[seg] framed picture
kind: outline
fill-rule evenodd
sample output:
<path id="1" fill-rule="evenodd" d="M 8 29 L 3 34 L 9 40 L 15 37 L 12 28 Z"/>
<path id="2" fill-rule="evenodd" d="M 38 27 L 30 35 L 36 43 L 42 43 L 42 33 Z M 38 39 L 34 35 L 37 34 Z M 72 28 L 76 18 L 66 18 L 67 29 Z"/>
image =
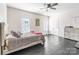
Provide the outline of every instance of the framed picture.
<path id="1" fill-rule="evenodd" d="M 37 17 L 35 26 L 40 26 L 40 18 L 39 20 Z"/>

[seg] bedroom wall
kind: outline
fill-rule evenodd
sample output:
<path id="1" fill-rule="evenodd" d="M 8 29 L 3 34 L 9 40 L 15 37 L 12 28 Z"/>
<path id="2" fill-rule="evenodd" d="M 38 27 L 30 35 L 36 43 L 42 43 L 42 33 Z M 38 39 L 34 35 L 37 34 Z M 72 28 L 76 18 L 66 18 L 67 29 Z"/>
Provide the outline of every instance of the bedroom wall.
<path id="1" fill-rule="evenodd" d="M 50 26 L 51 24 L 50 29 L 51 33 L 58 36 L 64 37 L 64 30 L 65 26 L 71 26 L 78 27 L 79 29 L 79 23 L 76 23 L 74 17 L 75 17 L 79 16 L 79 9 L 74 9 L 70 10 L 68 12 L 68 10 L 63 12 L 54 14 L 50 16 Z M 76 21 L 79 22 L 79 20 Z"/>
<path id="2" fill-rule="evenodd" d="M 35 31 L 44 32 L 43 27 L 44 29 L 43 22 L 43 21 L 48 20 L 48 17 L 43 15 L 38 14 L 30 12 L 17 9 L 16 8 L 8 7 L 7 10 L 8 14 L 7 12 L 8 16 L 7 18 L 9 19 L 7 19 L 8 23 L 8 32 L 12 31 L 10 30 L 21 31 L 21 17 L 26 16 L 29 18 L 30 22 L 30 27 L 31 31 L 34 30 Z M 38 18 L 40 19 L 40 26 L 35 26 L 35 19 Z"/>
<path id="3" fill-rule="evenodd" d="M 6 4 L 0 3 L 0 22 L 5 22 L 6 24 L 7 20 L 7 11 Z"/>

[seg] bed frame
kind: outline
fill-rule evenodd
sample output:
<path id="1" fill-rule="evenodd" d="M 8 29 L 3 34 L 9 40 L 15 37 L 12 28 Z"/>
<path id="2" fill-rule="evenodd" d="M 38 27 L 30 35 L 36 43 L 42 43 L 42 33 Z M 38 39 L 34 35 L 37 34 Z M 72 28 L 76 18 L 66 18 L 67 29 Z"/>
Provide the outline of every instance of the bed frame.
<path id="1" fill-rule="evenodd" d="M 44 47 L 44 42 L 40 40 L 40 41 L 33 42 L 25 46 L 20 47 L 12 50 L 10 51 L 3 51 L 3 55 L 10 54 L 10 53 L 18 51 L 23 49 L 26 48 L 39 44 L 42 44 Z"/>

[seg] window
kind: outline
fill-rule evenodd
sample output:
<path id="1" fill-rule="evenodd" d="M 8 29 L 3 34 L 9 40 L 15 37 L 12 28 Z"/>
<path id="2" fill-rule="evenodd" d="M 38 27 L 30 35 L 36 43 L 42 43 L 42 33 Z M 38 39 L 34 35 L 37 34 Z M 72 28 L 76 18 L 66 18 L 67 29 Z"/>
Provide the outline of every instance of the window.
<path id="1" fill-rule="evenodd" d="M 30 25 L 29 18 L 27 17 L 22 17 L 21 21 L 22 33 L 25 33 L 30 32 Z"/>

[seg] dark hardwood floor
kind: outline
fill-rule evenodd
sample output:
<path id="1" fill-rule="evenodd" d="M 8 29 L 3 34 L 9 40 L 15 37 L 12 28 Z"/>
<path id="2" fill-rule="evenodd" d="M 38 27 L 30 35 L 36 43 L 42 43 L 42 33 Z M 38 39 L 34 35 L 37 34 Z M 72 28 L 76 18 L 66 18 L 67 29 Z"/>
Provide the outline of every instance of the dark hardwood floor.
<path id="1" fill-rule="evenodd" d="M 45 36 L 45 41 L 46 39 L 45 46 L 43 46 L 40 44 L 27 48 L 13 53 L 9 54 L 10 55 L 79 55 L 79 49 L 75 48 L 75 45 L 76 41 L 72 41 L 68 39 L 64 39 L 64 38 L 51 35 L 49 36 Z"/>

